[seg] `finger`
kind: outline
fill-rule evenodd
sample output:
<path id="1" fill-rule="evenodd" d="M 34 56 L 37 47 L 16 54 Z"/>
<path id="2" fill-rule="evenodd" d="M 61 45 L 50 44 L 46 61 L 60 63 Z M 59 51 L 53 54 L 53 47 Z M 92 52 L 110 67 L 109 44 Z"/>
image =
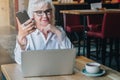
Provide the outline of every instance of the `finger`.
<path id="1" fill-rule="evenodd" d="M 16 17 L 17 24 L 20 25 L 21 25 L 21 24 L 18 18 Z"/>
<path id="2" fill-rule="evenodd" d="M 32 18 L 28 20 L 24 23 L 24 26 L 26 26 L 31 23 L 34 23 L 33 18 Z"/>
<path id="3" fill-rule="evenodd" d="M 28 30 L 28 34 L 30 34 L 36 30 L 37 29 L 33 29 L 29 31 Z"/>
<path id="4" fill-rule="evenodd" d="M 22 30 L 23 26 L 24 27 L 20 22 L 18 18 L 16 17 L 17 26 L 19 31 Z"/>
<path id="5" fill-rule="evenodd" d="M 54 25 L 48 24 L 47 27 L 48 32 L 51 31 L 49 32 L 55 33 L 56 27 Z"/>
<path id="6" fill-rule="evenodd" d="M 46 34 L 49 30 L 50 32 L 50 24 L 48 24 L 43 30 Z"/>
<path id="7" fill-rule="evenodd" d="M 34 27 L 35 26 L 35 23 L 32 22 L 32 23 L 30 23 L 26 25 L 26 24 L 23 24 L 24 27 L 23 28 L 24 31 L 25 29 L 30 30 L 31 29 L 31 27 Z M 30 28 L 30 29 L 29 29 Z"/>
<path id="8" fill-rule="evenodd" d="M 22 25 L 24 26 L 23 29 L 25 29 L 34 25 L 35 25 L 35 22 L 31 19 L 27 21 Z"/>
<path id="9" fill-rule="evenodd" d="M 25 28 L 25 29 L 30 30 L 35 27 L 34 23 L 32 23 L 28 24 Z"/>

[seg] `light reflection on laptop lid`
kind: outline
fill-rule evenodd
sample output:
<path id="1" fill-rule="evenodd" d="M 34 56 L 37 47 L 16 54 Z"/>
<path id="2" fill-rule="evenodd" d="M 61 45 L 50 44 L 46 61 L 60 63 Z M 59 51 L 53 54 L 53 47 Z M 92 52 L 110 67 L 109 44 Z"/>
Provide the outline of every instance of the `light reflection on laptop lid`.
<path id="1" fill-rule="evenodd" d="M 21 57 L 23 58 L 21 59 L 22 63 L 21 66 L 24 78 L 25 77 L 40 76 L 46 76 L 57 75 L 61 75 L 72 74 L 73 72 L 74 65 L 75 61 L 76 53 L 76 49 L 55 49 L 51 50 L 44 50 L 30 51 L 26 51 L 22 52 Z"/>

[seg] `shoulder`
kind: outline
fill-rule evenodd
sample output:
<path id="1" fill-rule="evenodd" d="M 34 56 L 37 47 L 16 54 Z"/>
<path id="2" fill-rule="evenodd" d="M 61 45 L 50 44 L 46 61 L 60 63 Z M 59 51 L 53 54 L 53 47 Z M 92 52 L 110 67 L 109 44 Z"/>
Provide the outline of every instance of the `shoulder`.
<path id="1" fill-rule="evenodd" d="M 64 30 L 62 26 L 56 26 L 60 31 L 64 32 Z"/>
<path id="2" fill-rule="evenodd" d="M 66 33 L 63 28 L 62 26 L 55 26 L 61 31 L 63 39 L 65 36 L 66 38 Z"/>

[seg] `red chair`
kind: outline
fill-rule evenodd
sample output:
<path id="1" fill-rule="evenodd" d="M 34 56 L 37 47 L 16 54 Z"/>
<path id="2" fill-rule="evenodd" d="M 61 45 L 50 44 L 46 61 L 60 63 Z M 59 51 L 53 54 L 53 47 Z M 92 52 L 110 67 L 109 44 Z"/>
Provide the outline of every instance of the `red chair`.
<path id="1" fill-rule="evenodd" d="M 93 32 L 100 32 L 101 30 L 102 21 L 103 21 L 103 14 L 89 15 L 87 16 L 87 31 L 89 32 L 89 31 L 93 31 Z M 98 46 L 99 46 L 99 43 L 98 42 L 99 42 L 99 39 L 98 38 L 92 38 L 92 43 L 96 43 L 96 45 L 94 47 L 96 47 L 96 50 L 92 51 L 92 52 L 97 52 L 96 56 L 95 55 L 96 59 L 98 59 L 98 53 L 99 53 L 99 49 Z M 90 50 L 87 49 L 88 51 L 87 52 L 90 53 Z M 90 36 L 89 38 L 91 38 Z M 90 41 L 90 39 L 88 39 Z M 88 47 L 90 49 L 90 47 Z M 89 45 L 91 45 L 89 44 Z M 89 36 L 89 35 L 88 35 Z M 90 42 L 89 42 L 90 43 Z"/>
<path id="2" fill-rule="evenodd" d="M 63 14 L 64 28 L 64 29 L 68 35 L 69 37 L 70 38 L 71 38 L 72 43 L 73 41 L 73 39 L 77 37 L 79 38 L 78 41 L 78 55 L 80 55 L 80 45 L 81 47 L 80 42 L 82 37 L 82 33 L 84 33 L 84 27 L 82 24 L 81 26 L 80 17 L 79 15 L 65 14 Z M 74 34 L 76 35 L 73 35 Z"/>
<path id="3" fill-rule="evenodd" d="M 119 64 L 120 66 L 119 61 L 120 56 L 119 52 L 120 54 L 119 49 L 119 43 L 115 44 L 116 45 L 114 46 L 118 46 L 114 48 L 116 49 L 115 51 L 113 48 L 114 43 L 113 45 L 112 42 L 113 44 L 113 40 L 118 40 L 116 41 L 119 42 L 120 36 L 120 21 L 119 23 L 120 19 L 120 13 L 105 13 L 103 19 L 101 30 L 102 31 L 96 32 L 92 31 L 88 31 L 87 34 L 88 37 L 92 37 L 101 39 L 101 46 L 98 46 L 101 48 L 100 52 L 101 50 L 102 63 L 105 64 L 106 54 L 106 46 L 109 45 L 110 47 L 109 61 L 110 61 L 109 63 L 111 64 L 111 60 L 113 59 L 111 59 L 113 55 L 113 50 L 114 50 L 115 58 L 117 63 L 118 68 L 119 70 Z M 87 44 L 87 57 L 90 57 L 90 52 L 89 54 L 90 50 L 90 42 L 88 39 Z M 106 44 L 106 42 L 107 42 L 109 41 L 109 44 Z M 108 38 L 109 40 L 107 40 Z M 111 41 L 112 43 L 110 43 Z"/>
<path id="4" fill-rule="evenodd" d="M 91 15 L 87 16 L 87 24 L 88 30 L 93 31 L 97 32 L 95 31 L 101 31 L 101 27 L 103 19 L 103 15 L 99 14 L 95 15 Z"/>

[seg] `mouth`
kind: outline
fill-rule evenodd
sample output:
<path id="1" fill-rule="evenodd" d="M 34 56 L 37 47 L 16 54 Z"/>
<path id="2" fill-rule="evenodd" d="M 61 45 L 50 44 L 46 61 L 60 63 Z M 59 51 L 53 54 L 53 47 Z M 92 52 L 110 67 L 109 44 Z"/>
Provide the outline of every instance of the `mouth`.
<path id="1" fill-rule="evenodd" d="M 47 20 L 42 20 L 42 21 L 46 22 L 50 22 Z"/>

